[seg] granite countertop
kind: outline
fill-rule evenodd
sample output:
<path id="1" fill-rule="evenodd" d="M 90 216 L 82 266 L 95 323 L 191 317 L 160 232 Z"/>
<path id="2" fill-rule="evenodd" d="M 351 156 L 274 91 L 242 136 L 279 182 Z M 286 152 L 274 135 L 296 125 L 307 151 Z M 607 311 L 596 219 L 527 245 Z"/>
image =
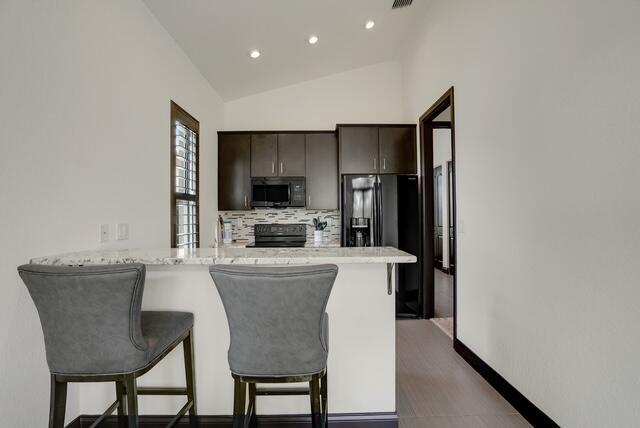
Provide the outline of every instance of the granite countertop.
<path id="1" fill-rule="evenodd" d="M 342 264 L 349 263 L 416 263 L 416 257 L 410 254 L 392 247 L 316 247 L 294 248 L 251 248 L 227 246 L 216 248 L 180 249 L 173 248 L 155 249 L 129 249 L 84 251 L 31 259 L 29 263 L 36 264 L 61 265 L 83 265 L 137 263 L 142 263 L 148 265 L 201 265 L 224 264 L 307 264 L 330 263 Z"/>

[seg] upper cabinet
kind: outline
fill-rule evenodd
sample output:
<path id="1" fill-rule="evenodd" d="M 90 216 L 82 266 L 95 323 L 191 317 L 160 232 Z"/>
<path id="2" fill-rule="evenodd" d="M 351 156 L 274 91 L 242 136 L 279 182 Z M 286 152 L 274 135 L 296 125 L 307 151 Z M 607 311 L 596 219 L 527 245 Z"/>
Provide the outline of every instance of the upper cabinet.
<path id="1" fill-rule="evenodd" d="M 222 211 L 227 210 L 246 210 L 250 209 L 251 186 L 250 173 L 250 167 L 251 137 L 247 134 L 224 134 L 220 133 L 218 140 L 218 209 Z"/>
<path id="2" fill-rule="evenodd" d="M 269 177 L 278 175 L 277 163 L 278 161 L 278 139 L 276 134 L 253 134 L 251 137 L 251 176 L 256 177 Z"/>
<path id="3" fill-rule="evenodd" d="M 353 126 L 349 125 L 339 125 L 340 169 L 341 174 L 415 174 L 417 170 L 416 159 L 417 148 L 415 139 L 416 125 L 388 125 L 384 126 L 372 125 Z"/>
<path id="4" fill-rule="evenodd" d="M 341 126 L 339 130 L 340 162 L 340 170 L 342 174 L 358 174 L 369 173 L 374 174 L 378 173 L 378 128 L 366 126 Z"/>
<path id="5" fill-rule="evenodd" d="M 291 176 L 305 176 L 305 135 L 300 133 L 294 134 L 273 134 L 263 133 L 251 135 L 251 176 L 256 177 Z"/>
<path id="6" fill-rule="evenodd" d="M 278 175 L 283 176 L 305 176 L 305 134 L 296 133 L 298 134 L 278 134 L 278 141 L 277 154 L 278 160 Z"/>
<path id="7" fill-rule="evenodd" d="M 339 206 L 338 156 L 338 146 L 336 133 L 315 133 L 306 135 L 306 193 L 307 197 L 306 206 L 307 209 L 318 209 L 337 210 Z"/>
<path id="8" fill-rule="evenodd" d="M 380 172 L 384 174 L 415 174 L 417 166 L 416 163 L 416 154 L 417 148 L 415 139 L 416 137 L 416 129 L 414 125 L 410 127 L 379 127 L 379 137 L 380 167 Z"/>

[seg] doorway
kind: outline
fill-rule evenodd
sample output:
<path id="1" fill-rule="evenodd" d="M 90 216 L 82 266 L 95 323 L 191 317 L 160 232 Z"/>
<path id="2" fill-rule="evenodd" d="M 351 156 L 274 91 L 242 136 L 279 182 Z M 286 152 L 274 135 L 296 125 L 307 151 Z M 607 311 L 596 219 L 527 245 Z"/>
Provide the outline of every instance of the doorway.
<path id="1" fill-rule="evenodd" d="M 457 335 L 456 308 L 456 285 L 457 255 L 456 232 L 456 190 L 454 89 L 452 86 L 420 117 L 420 166 L 421 188 L 423 272 L 424 289 L 423 298 L 424 318 L 431 319 L 454 341 Z"/>

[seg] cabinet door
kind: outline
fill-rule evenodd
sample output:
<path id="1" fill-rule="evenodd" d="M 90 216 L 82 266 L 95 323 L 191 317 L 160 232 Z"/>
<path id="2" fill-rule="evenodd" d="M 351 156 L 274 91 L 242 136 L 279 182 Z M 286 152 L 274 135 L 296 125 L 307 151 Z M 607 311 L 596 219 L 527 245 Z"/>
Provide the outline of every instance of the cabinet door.
<path id="1" fill-rule="evenodd" d="M 417 169 L 416 162 L 416 155 L 417 149 L 415 141 L 416 133 L 415 127 L 379 127 L 380 157 L 380 165 L 379 172 L 385 174 L 415 174 Z"/>
<path id="2" fill-rule="evenodd" d="M 366 127 L 346 126 L 339 128 L 341 174 L 348 174 L 379 173 L 378 144 L 378 128 L 374 127 Z"/>
<path id="3" fill-rule="evenodd" d="M 281 176 L 305 176 L 305 134 L 278 134 L 278 175 Z"/>
<path id="4" fill-rule="evenodd" d="M 307 209 L 328 209 L 337 210 L 339 206 L 338 156 L 338 147 L 336 133 L 318 133 L 316 134 L 307 134 L 305 143 L 306 149 L 306 193 L 307 197 L 306 206 Z"/>
<path id="5" fill-rule="evenodd" d="M 218 139 L 218 209 L 222 211 L 225 210 L 243 210 L 250 209 L 250 193 L 251 189 L 250 176 L 250 135 L 244 134 L 221 134 Z"/>
<path id="6" fill-rule="evenodd" d="M 277 134 L 253 134 L 251 137 L 251 177 L 262 177 L 277 176 Z"/>

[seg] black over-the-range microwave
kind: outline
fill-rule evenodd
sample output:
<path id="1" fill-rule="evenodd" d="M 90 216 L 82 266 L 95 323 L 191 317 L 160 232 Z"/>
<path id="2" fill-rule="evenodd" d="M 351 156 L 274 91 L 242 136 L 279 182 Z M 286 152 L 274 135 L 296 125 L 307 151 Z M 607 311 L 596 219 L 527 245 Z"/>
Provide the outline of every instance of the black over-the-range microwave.
<path id="1" fill-rule="evenodd" d="M 273 207 L 277 208 L 284 207 L 305 207 L 305 177 L 254 177 L 251 179 L 252 191 L 252 198 L 251 203 L 252 207 Z"/>

